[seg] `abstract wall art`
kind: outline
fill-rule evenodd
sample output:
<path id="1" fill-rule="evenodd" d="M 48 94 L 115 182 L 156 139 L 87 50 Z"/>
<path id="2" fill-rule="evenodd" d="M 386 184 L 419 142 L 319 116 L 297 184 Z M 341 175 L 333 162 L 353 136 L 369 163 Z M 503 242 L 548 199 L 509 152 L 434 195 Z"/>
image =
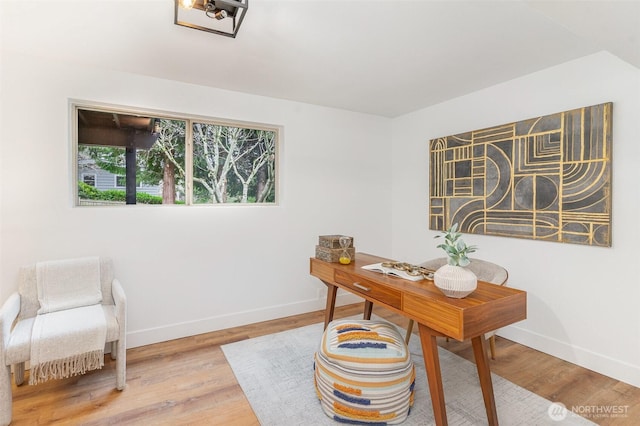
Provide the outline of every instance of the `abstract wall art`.
<path id="1" fill-rule="evenodd" d="M 443 230 L 458 222 L 461 232 L 607 247 L 611 247 L 611 175 L 612 103 L 604 103 L 493 127 L 430 140 L 429 202 L 429 227 L 433 230 Z"/>

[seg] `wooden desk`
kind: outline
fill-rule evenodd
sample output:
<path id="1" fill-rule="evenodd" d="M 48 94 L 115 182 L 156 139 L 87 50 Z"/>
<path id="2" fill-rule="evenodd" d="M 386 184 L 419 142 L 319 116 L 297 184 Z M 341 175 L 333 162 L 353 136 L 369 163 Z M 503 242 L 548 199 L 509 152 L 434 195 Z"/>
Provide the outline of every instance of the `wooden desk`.
<path id="1" fill-rule="evenodd" d="M 445 336 L 458 340 L 471 339 L 489 424 L 497 425 L 498 421 L 484 333 L 503 327 L 526 318 L 526 292 L 519 290 L 478 281 L 478 288 L 470 295 L 462 299 L 448 298 L 439 291 L 432 281 L 426 280 L 414 282 L 362 269 L 361 266 L 390 260 L 369 254 L 357 253 L 351 264 L 330 263 L 314 258 L 310 258 L 310 273 L 328 286 L 325 319 L 325 328 L 333 318 L 337 288 L 341 288 L 365 299 L 365 319 L 370 318 L 373 303 L 384 307 L 414 320 L 418 324 L 436 425 L 447 425 L 447 419 L 436 337 Z"/>

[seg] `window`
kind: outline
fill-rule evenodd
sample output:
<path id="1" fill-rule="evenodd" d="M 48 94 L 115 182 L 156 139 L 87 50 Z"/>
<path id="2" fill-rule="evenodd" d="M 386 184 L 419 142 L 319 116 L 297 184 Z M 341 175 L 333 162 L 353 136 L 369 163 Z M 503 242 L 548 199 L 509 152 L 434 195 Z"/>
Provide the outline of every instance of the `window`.
<path id="1" fill-rule="evenodd" d="M 77 189 L 77 205 L 142 204 L 175 204 L 192 205 L 215 204 L 276 204 L 277 175 L 276 171 L 279 128 L 223 122 L 213 120 L 117 109 L 106 109 L 88 106 L 73 105 L 78 182 Z"/>
<path id="2" fill-rule="evenodd" d="M 275 202 L 275 151 L 276 137 L 274 131 L 260 130 L 242 127 L 234 127 L 210 123 L 194 122 L 193 127 L 193 200 L 195 204 L 218 203 L 254 203 Z"/>
<path id="3" fill-rule="evenodd" d="M 89 174 L 83 173 L 82 176 L 82 182 L 87 185 L 90 186 L 95 187 L 96 185 L 96 175 L 94 174 Z"/>

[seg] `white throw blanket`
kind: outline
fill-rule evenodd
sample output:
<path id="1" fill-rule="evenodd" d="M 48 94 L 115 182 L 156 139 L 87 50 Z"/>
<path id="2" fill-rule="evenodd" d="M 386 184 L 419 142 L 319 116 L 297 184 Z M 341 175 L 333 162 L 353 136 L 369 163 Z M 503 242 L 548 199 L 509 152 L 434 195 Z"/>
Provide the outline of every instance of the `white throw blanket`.
<path id="1" fill-rule="evenodd" d="M 101 304 L 87 306 L 49 313 L 36 316 L 32 333 L 29 384 L 36 384 L 51 379 L 58 379 L 83 374 L 88 371 L 102 368 L 104 364 L 104 349 L 106 337 L 106 322 Z"/>
<path id="2" fill-rule="evenodd" d="M 100 264 L 98 258 L 84 258 L 61 261 L 38 263 L 36 267 L 38 296 L 41 306 L 35 319 L 31 339 L 31 368 L 29 384 L 35 384 L 51 379 L 65 378 L 101 368 L 104 364 L 104 349 L 106 337 L 106 322 L 101 303 L 102 297 L 100 287 Z"/>
<path id="3" fill-rule="evenodd" d="M 100 278 L 100 262 L 98 257 L 82 258 L 36 263 L 36 280 L 38 297 L 40 304 L 39 314 L 53 312 L 83 306 L 93 305 L 102 301 Z"/>

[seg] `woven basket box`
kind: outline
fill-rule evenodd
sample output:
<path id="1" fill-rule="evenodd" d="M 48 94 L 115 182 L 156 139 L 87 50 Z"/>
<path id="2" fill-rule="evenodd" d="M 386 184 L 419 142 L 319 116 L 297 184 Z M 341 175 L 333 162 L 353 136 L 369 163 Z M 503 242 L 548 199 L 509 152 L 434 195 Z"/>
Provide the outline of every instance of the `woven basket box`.
<path id="1" fill-rule="evenodd" d="M 353 247 L 353 238 L 348 236 L 340 235 L 326 235 L 322 236 L 319 236 L 319 246 L 324 248 L 335 249 L 341 248 L 339 241 L 341 237 L 345 237 L 349 238 L 349 243 L 347 247 Z"/>
<path id="2" fill-rule="evenodd" d="M 321 260 L 328 262 L 338 262 L 343 249 L 339 248 L 334 249 L 320 246 L 321 245 L 316 245 L 315 257 Z M 355 248 L 349 247 L 347 251 L 351 257 L 351 259 L 355 259 Z"/>

